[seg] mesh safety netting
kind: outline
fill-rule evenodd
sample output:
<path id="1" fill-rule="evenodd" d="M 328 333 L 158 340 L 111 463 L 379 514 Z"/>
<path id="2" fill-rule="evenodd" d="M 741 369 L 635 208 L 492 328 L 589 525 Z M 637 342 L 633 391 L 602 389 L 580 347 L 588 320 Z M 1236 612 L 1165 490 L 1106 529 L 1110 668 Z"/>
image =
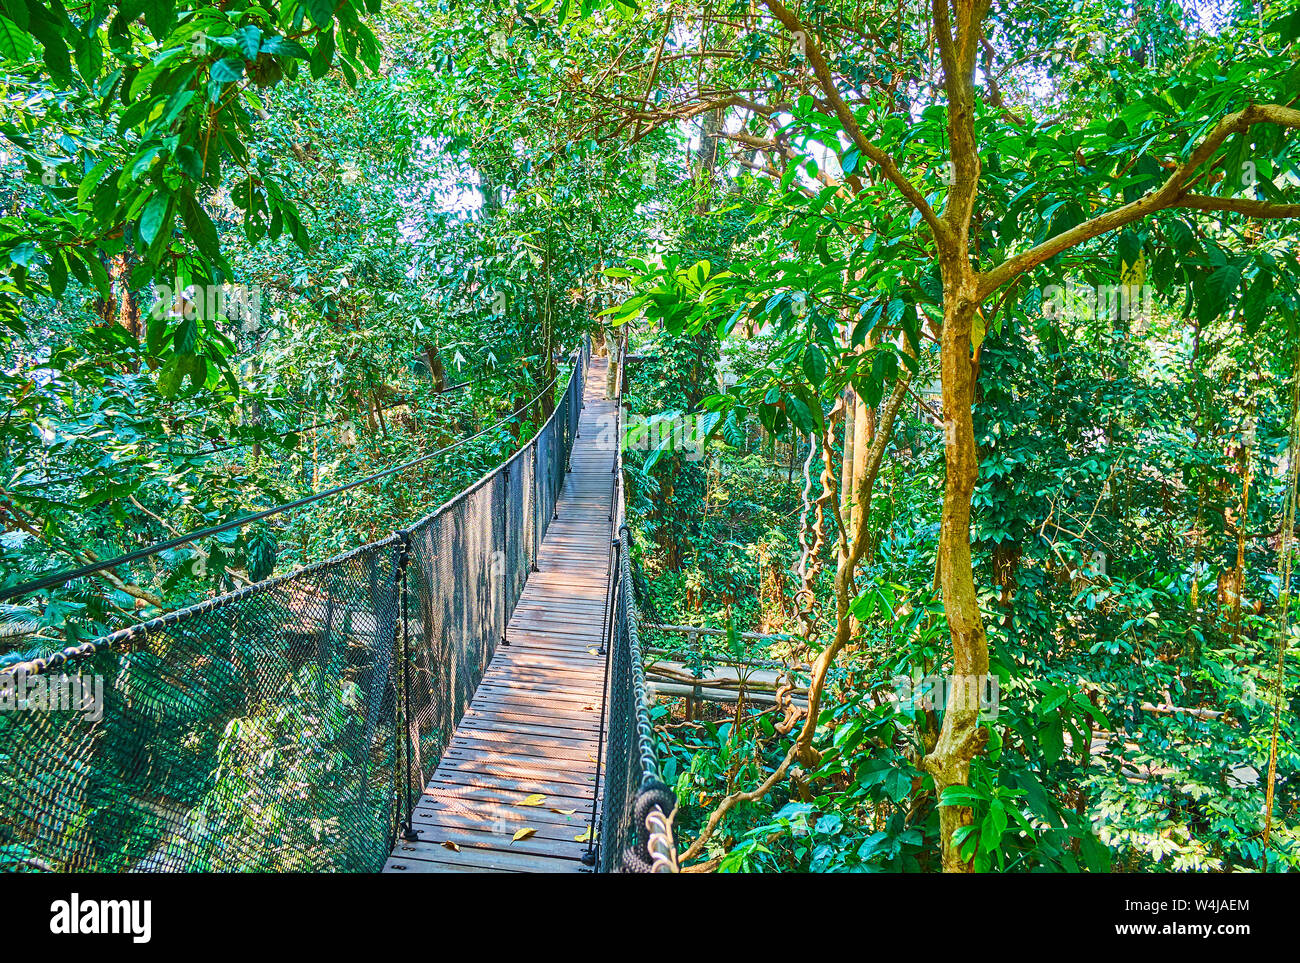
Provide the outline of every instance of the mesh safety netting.
<path id="1" fill-rule="evenodd" d="M 54 711 L 36 706 L 0 714 L 0 868 L 11 870 L 108 871 L 364 870 L 382 863 L 394 817 L 396 724 L 393 673 L 399 539 L 395 536 L 328 561 L 120 632 L 10 673 L 10 685 L 23 688 L 30 703 L 36 685 L 51 703 L 50 689 L 71 680 L 102 687 L 102 718 L 96 721 L 84 711 Z"/>
<path id="2" fill-rule="evenodd" d="M 565 390 L 543 428 L 509 461 L 428 517 L 381 541 L 1 673 L 0 750 L 0 871 L 373 871 L 381 868 L 412 802 L 444 751 L 505 630 L 555 508 L 578 423 L 589 347 L 583 344 Z"/>
<path id="3" fill-rule="evenodd" d="M 641 655 L 635 599 L 628 551 L 618 552 L 618 565 L 613 579 L 612 614 L 608 638 L 608 666 L 606 755 L 598 866 L 601 872 L 650 872 L 654 864 L 646 819 L 651 809 L 657 806 L 663 814 L 670 814 L 676 804 L 670 791 L 661 783 Z M 626 526 L 619 533 L 623 547 L 631 543 Z M 673 845 L 669 832 L 668 845 Z"/>
<path id="4" fill-rule="evenodd" d="M 606 703 L 605 758 L 598 860 L 599 872 L 673 872 L 677 870 L 672 818 L 676 805 L 675 795 L 661 780 L 640 642 L 639 621 L 631 560 L 631 534 L 622 522 L 623 510 L 621 477 L 622 459 L 616 465 L 615 523 L 618 527 L 606 635 Z"/>

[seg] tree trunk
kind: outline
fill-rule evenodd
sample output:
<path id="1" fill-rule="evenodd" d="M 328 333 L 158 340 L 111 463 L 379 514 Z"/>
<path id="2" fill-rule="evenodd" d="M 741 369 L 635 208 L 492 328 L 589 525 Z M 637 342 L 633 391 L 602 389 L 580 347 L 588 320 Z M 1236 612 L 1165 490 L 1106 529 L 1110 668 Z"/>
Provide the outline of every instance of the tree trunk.
<path id="1" fill-rule="evenodd" d="M 999 605 L 1006 609 L 1006 618 L 1009 624 L 1011 606 L 1018 583 L 1018 572 L 1022 551 L 1021 543 L 1011 540 L 1004 540 L 995 544 L 992 551 L 993 573 L 993 580 L 999 591 Z"/>
<path id="2" fill-rule="evenodd" d="M 435 345 L 426 345 L 424 349 L 424 360 L 435 388 L 440 393 L 446 390 L 447 386 L 446 370 L 441 358 L 439 348 Z"/>
<path id="3" fill-rule="evenodd" d="M 606 390 L 605 395 L 607 399 L 613 399 L 617 397 L 621 366 L 623 362 L 622 344 L 619 338 L 611 336 L 607 342 L 609 362 L 607 372 Z"/>
<path id="4" fill-rule="evenodd" d="M 856 468 L 855 449 L 856 439 L 855 426 L 858 416 L 858 399 L 852 388 L 846 388 L 841 398 L 845 407 L 840 492 L 840 511 L 845 530 L 852 531 L 852 517 L 855 498 L 854 480 Z"/>
<path id="5" fill-rule="evenodd" d="M 108 297 L 94 301 L 96 312 L 106 324 L 115 324 L 123 328 L 137 344 L 143 337 L 144 329 L 138 303 L 130 287 L 130 278 L 134 259 L 129 251 L 104 257 L 109 283 Z"/>
<path id="6" fill-rule="evenodd" d="M 251 424 L 260 426 L 262 421 L 262 411 L 260 403 L 256 401 L 252 401 L 248 411 L 249 420 Z M 260 360 L 256 357 L 251 361 L 249 369 L 252 380 L 256 382 L 261 366 Z M 254 442 L 251 452 L 253 463 L 259 465 L 262 452 L 261 442 Z"/>
<path id="7" fill-rule="evenodd" d="M 970 540 L 971 500 L 979 469 L 972 419 L 975 378 L 971 341 L 972 322 L 977 306 L 967 277 L 945 283 L 945 314 L 941 337 L 941 366 L 946 473 L 938 557 L 943 603 L 951 639 L 953 659 L 944 718 L 936 743 L 923 760 L 924 768 L 932 775 L 938 795 L 950 786 L 968 785 L 971 759 L 982 747 L 988 733 L 979 727 L 979 693 L 987 677 L 989 664 L 987 640 L 975 592 Z M 952 838 L 957 828 L 972 823 L 971 809 L 964 806 L 940 806 L 942 865 L 945 872 L 970 872 L 971 862 L 962 858 Z"/>
<path id="8" fill-rule="evenodd" d="M 1252 464 L 1250 448 L 1244 441 L 1238 451 L 1238 466 L 1242 481 L 1239 508 L 1235 522 L 1237 537 L 1236 563 L 1230 574 L 1231 590 L 1228 613 L 1234 645 L 1239 644 L 1241 631 L 1241 616 L 1245 585 L 1245 552 L 1249 511 L 1249 497 L 1252 478 Z"/>

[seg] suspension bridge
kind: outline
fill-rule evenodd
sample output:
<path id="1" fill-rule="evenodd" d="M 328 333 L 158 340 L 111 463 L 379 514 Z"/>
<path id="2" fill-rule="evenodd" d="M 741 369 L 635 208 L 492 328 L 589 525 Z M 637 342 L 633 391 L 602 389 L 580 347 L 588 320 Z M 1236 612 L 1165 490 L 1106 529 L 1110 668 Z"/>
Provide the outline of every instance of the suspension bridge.
<path id="1" fill-rule="evenodd" d="M 0 669 L 0 688 L 32 703 L 32 692 L 101 683 L 99 717 L 47 711 L 0 713 L 0 871 L 54 871 L 669 872 L 677 870 L 671 823 L 675 799 L 660 781 L 649 717 L 623 515 L 618 399 L 605 399 L 606 361 L 575 350 L 568 381 L 545 425 L 513 457 L 433 513 L 370 545 L 38 659 Z"/>
<path id="2" fill-rule="evenodd" d="M 617 404 L 604 398 L 605 361 L 593 359 L 566 480 L 532 572 L 507 627 L 505 641 L 494 657 L 442 760 L 414 810 L 414 840 L 400 840 L 385 869 L 390 872 L 489 871 L 578 871 L 588 851 L 591 806 L 598 793 L 598 757 L 604 701 L 603 645 L 611 569 L 610 536 L 616 446 L 611 429 Z"/>

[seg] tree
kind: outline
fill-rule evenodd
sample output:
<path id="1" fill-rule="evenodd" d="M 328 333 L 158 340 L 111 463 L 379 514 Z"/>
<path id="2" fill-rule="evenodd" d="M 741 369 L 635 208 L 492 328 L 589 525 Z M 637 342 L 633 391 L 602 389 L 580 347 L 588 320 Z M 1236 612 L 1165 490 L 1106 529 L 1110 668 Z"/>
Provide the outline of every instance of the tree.
<path id="1" fill-rule="evenodd" d="M 809 215 L 816 217 L 844 200 L 847 231 L 909 248 L 913 277 L 937 280 L 938 290 L 913 301 L 931 309 L 940 360 L 946 472 L 938 571 L 951 647 L 951 671 L 958 679 L 984 679 L 989 673 L 988 642 L 977 598 L 970 547 L 971 502 L 979 465 L 972 420 L 981 346 L 1005 315 L 1042 298 L 1047 283 L 1079 268 L 1119 264 L 1119 295 L 1130 296 L 1147 281 L 1168 304 L 1187 303 L 1204 316 L 1229 308 L 1244 280 L 1252 285 L 1240 308 L 1256 326 L 1274 308 L 1294 328 L 1296 291 L 1278 292 L 1277 258 L 1259 253 L 1230 254 L 1212 245 L 1209 265 L 1176 261 L 1188 228 L 1177 212 L 1272 221 L 1300 215 L 1280 176 L 1300 114 L 1294 105 L 1297 69 L 1277 54 L 1295 43 L 1300 16 L 1290 3 L 1268 10 L 1264 50 L 1245 42 L 1255 23 L 1237 23 L 1175 56 L 1165 44 L 1149 59 L 1122 49 L 1102 53 L 1123 83 L 1103 90 L 1102 105 L 1076 128 L 1010 108 L 998 81 L 1017 41 L 1070 25 L 1072 16 L 984 2 L 903 6 L 882 15 L 832 10 L 799 16 L 779 0 L 764 0 L 762 11 L 688 13 L 693 45 L 650 58 L 651 39 L 628 63 L 649 63 L 649 83 L 675 91 L 666 104 L 639 95 L 644 70 L 570 88 L 591 104 L 590 126 L 611 138 L 723 109 L 736 117 L 720 126 L 743 151 L 739 161 L 780 176 L 784 188 L 806 173 Z M 971 761 L 985 744 L 976 706 L 950 701 L 940 730 L 919 761 L 940 793 L 944 868 L 961 871 L 972 865 L 954 840 L 972 816 L 967 805 L 943 803 L 948 789 L 967 785 Z M 840 223 L 813 234 L 821 255 Z M 785 63 L 766 59 L 777 43 L 792 53 Z M 1232 69 L 1223 77 L 1218 66 L 1225 50 L 1232 51 Z M 846 621 L 851 598 L 840 592 L 837 614 Z M 846 537 L 855 566 L 860 530 Z M 797 277 L 797 266 L 783 265 L 788 283 Z M 679 13 L 664 15 L 663 37 Z M 667 63 L 684 65 L 668 79 Z"/>

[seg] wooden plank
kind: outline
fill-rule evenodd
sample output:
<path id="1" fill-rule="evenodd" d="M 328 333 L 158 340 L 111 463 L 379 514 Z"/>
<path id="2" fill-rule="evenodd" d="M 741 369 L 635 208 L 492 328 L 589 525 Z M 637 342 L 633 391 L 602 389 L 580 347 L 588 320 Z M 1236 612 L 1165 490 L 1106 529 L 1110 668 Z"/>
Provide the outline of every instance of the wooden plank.
<path id="1" fill-rule="evenodd" d="M 594 653 L 590 650 L 590 646 L 580 643 L 575 646 L 568 646 L 532 636 L 517 636 L 509 645 L 518 647 L 519 651 L 512 653 L 511 659 L 518 664 L 560 668 L 573 666 L 586 669 L 594 667 L 603 672 L 605 657 L 599 653 L 599 642 Z"/>
<path id="2" fill-rule="evenodd" d="M 522 798 L 535 792 L 551 797 L 569 797 L 590 800 L 593 788 L 592 784 L 579 784 L 555 781 L 545 778 L 522 780 L 510 775 L 486 773 L 472 770 L 462 771 L 452 767 L 438 770 L 423 795 L 437 797 L 442 786 L 448 786 L 448 793 L 455 789 L 475 790 L 484 789 L 513 793 Z"/>
<path id="3" fill-rule="evenodd" d="M 539 741 L 541 737 L 516 735 L 508 732 L 484 733 L 474 730 L 465 730 L 463 733 L 459 731 L 449 750 L 459 750 L 466 754 L 484 752 L 498 753 L 508 757 L 523 757 L 543 760 L 549 764 L 558 764 L 594 758 L 597 747 L 594 742 L 587 744 L 576 744 L 570 740 Z"/>
<path id="4" fill-rule="evenodd" d="M 495 701 L 518 701 L 521 705 L 544 706 L 564 711 L 581 713 L 590 710 L 589 706 L 599 709 L 599 698 L 593 700 L 591 683 L 595 683 L 597 694 L 602 680 L 598 673 L 594 679 L 587 675 L 556 672 L 552 673 L 541 670 L 513 670 L 491 680 L 490 688 L 483 691 L 483 697 Z"/>
<path id="5" fill-rule="evenodd" d="M 533 743 L 578 746 L 593 750 L 599 736 L 599 730 L 593 726 L 565 729 L 557 725 L 535 725 L 530 721 L 520 721 L 515 717 L 497 715 L 489 717 L 477 716 L 466 716 L 457 731 L 464 729 L 468 736 L 487 739 L 526 739 Z"/>
<path id="6" fill-rule="evenodd" d="M 399 843 L 383 872 L 445 872 L 449 869 L 424 868 L 421 864 L 430 867 L 448 867 L 452 872 L 458 866 L 516 872 L 577 872 L 582 867 L 566 867 L 567 860 L 549 859 L 523 853 L 513 853 L 484 850 L 462 850 L 459 854 L 434 843 Z"/>
<path id="7" fill-rule="evenodd" d="M 504 778 L 508 777 L 529 792 L 540 791 L 528 788 L 535 784 L 544 781 L 556 784 L 568 784 L 573 792 L 594 785 L 594 764 L 588 767 L 547 766 L 544 761 L 539 763 L 525 758 L 499 753 L 476 753 L 468 755 L 453 748 L 448 750 L 432 781 L 437 781 L 439 771 L 445 768 L 465 774 L 483 775 L 487 773 Z"/>
<path id="8" fill-rule="evenodd" d="M 596 702 L 590 703 L 590 709 L 585 705 L 578 707 L 550 705 L 544 706 L 518 704 L 511 700 L 490 700 L 485 697 L 472 704 L 467 712 L 467 718 L 472 720 L 480 718 L 502 725 L 523 725 L 562 729 L 569 728 L 594 730 L 598 728 L 600 704 Z"/>
<path id="9" fill-rule="evenodd" d="M 523 825 L 544 824 L 571 829 L 571 835 L 580 834 L 589 825 L 591 817 L 590 800 L 548 799 L 541 804 L 524 807 L 518 802 L 497 802 L 477 797 L 444 798 L 426 797 L 415 809 L 416 817 L 431 818 L 440 813 L 450 813 L 489 823 L 503 822 Z"/>
<path id="10" fill-rule="evenodd" d="M 535 813 L 531 819 L 519 819 L 517 813 L 507 812 L 496 814 L 484 811 L 422 810 L 416 809 L 413 820 L 414 827 L 421 835 L 421 839 L 440 843 L 439 833 L 463 834 L 499 849 L 526 851 L 522 845 L 524 840 L 515 841 L 514 837 L 522 828 L 535 830 L 527 839 L 541 844 L 552 843 L 585 845 L 590 816 L 589 809 L 584 820 L 579 813 L 572 817 L 560 817 L 556 820 L 544 818 L 542 813 Z"/>
<path id="11" fill-rule="evenodd" d="M 592 711 L 599 707 L 600 701 L 598 695 L 589 691 L 586 687 L 562 687 L 557 683 L 543 690 L 536 686 L 525 683 L 493 679 L 483 696 L 497 702 L 513 702 L 521 705 L 548 706 L 570 711 Z M 585 710 L 590 705 L 593 710 Z"/>
<path id="12" fill-rule="evenodd" d="M 425 792 L 416 801 L 416 808 L 445 808 L 461 805 L 482 807 L 487 810 L 521 808 L 518 804 L 534 793 L 521 793 L 515 789 L 507 789 L 477 785 L 460 785 L 450 782 L 444 782 L 439 785 L 437 795 Z M 563 793 L 537 793 L 544 797 L 543 807 L 565 810 L 576 809 L 581 812 L 590 810 L 591 794 L 588 789 L 584 795 L 576 796 Z"/>
<path id="13" fill-rule="evenodd" d="M 431 810 L 423 812 L 417 811 L 412 822 L 421 842 L 443 843 L 448 840 L 480 849 L 494 849 L 513 852 L 562 855 L 580 855 L 581 848 L 585 847 L 589 826 L 580 820 L 572 824 L 546 821 L 539 818 L 527 823 L 477 813 Z M 524 829 L 533 831 L 514 839 Z"/>
<path id="14" fill-rule="evenodd" d="M 499 692 L 482 692 L 472 705 L 482 705 L 485 709 L 507 710 L 545 716 L 554 715 L 557 719 L 590 713 L 595 717 L 600 710 L 601 701 L 593 697 L 590 701 L 584 696 L 572 701 L 559 699 L 554 693 L 528 694 L 528 689 L 519 694 L 506 689 Z"/>

